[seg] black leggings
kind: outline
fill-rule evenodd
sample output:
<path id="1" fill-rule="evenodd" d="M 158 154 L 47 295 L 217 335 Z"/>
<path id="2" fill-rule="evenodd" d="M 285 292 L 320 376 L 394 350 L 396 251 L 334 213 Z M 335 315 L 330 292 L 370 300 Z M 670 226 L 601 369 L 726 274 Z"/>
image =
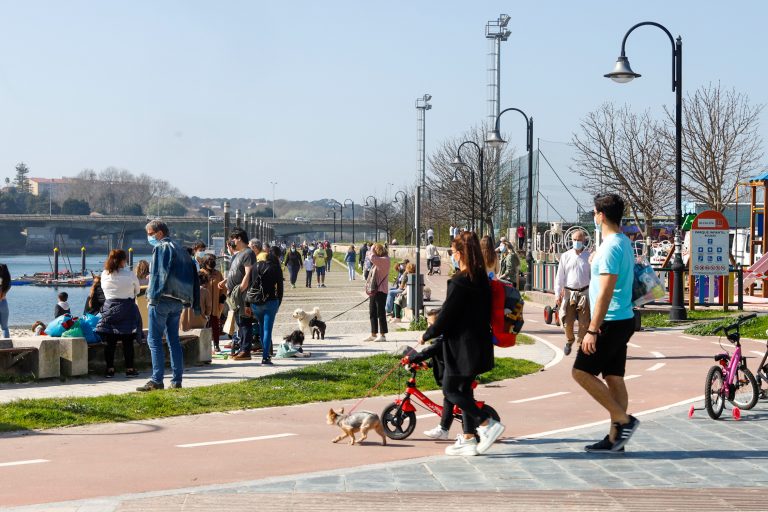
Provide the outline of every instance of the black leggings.
<path id="1" fill-rule="evenodd" d="M 373 334 L 377 333 L 386 334 L 388 330 L 385 307 L 386 304 L 387 294 L 379 291 L 375 296 L 371 296 L 369 300 L 369 313 L 371 325 L 371 333 Z"/>
<path id="2" fill-rule="evenodd" d="M 116 348 L 117 341 L 122 341 L 125 365 L 125 369 L 134 368 L 134 347 L 133 345 L 135 334 L 128 334 L 100 333 L 100 338 L 106 343 L 105 352 L 104 350 L 106 365 L 107 369 L 114 368 L 114 359 Z"/>
<path id="3" fill-rule="evenodd" d="M 480 409 L 477 405 L 474 398 L 472 386 L 474 379 L 473 377 L 456 376 L 443 376 L 443 391 L 445 399 L 457 405 L 462 409 L 463 417 L 463 432 L 466 434 L 474 434 L 476 431 L 476 427 L 489 418 L 489 414 Z"/>

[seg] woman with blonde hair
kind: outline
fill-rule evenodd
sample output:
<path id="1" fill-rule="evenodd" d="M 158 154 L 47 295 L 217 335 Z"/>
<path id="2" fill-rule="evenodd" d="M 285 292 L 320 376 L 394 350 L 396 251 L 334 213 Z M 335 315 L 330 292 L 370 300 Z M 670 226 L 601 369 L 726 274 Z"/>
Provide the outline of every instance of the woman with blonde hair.
<path id="1" fill-rule="evenodd" d="M 141 259 L 137 264 L 135 269 L 135 273 L 138 279 L 141 286 L 147 286 L 149 283 L 149 277 L 150 269 L 148 261 Z"/>
<path id="2" fill-rule="evenodd" d="M 390 268 L 390 261 L 387 250 L 384 245 L 380 243 L 375 243 L 369 252 L 370 258 L 371 270 L 374 274 L 375 283 L 373 283 L 373 290 L 369 300 L 369 314 L 371 326 L 371 335 L 363 341 L 371 341 L 382 342 L 386 341 L 385 335 L 388 331 L 385 306 L 387 298 L 388 288 L 388 279 Z"/>

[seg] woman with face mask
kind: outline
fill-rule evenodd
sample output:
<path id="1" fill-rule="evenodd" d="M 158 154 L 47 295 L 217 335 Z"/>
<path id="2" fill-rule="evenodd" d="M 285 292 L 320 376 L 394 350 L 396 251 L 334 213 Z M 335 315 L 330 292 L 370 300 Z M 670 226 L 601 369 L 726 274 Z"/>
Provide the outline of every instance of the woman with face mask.
<path id="1" fill-rule="evenodd" d="M 216 268 L 216 257 L 212 254 L 207 254 L 203 260 L 201 272 L 205 273 L 208 279 L 207 284 L 208 291 L 211 299 L 211 311 L 208 325 L 211 329 L 213 345 L 213 351 L 217 354 L 220 350 L 221 318 L 226 298 L 226 291 L 219 288 L 218 284 L 224 280 L 223 274 Z"/>
<path id="2" fill-rule="evenodd" d="M 291 288 L 295 288 L 297 277 L 303 263 L 302 253 L 296 249 L 296 243 L 292 243 L 290 248 L 286 253 L 283 264 L 288 268 L 290 278 Z"/>
<path id="3" fill-rule="evenodd" d="M 500 268 L 499 279 L 511 283 L 516 286 L 518 285 L 518 278 L 520 266 L 520 259 L 516 252 L 510 243 L 504 242 L 500 249 Z"/>

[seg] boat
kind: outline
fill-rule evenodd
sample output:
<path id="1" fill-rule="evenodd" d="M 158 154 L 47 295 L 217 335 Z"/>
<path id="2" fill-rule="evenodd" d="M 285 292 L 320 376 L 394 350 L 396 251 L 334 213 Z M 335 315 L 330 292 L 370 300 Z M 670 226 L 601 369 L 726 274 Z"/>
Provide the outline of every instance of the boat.
<path id="1" fill-rule="evenodd" d="M 93 276 L 75 274 L 67 270 L 58 273 L 60 274 L 55 278 L 53 272 L 40 272 L 29 275 L 22 275 L 21 277 L 12 279 L 11 284 L 16 286 L 35 285 L 33 286 L 64 287 L 84 287 L 93 285 Z"/>

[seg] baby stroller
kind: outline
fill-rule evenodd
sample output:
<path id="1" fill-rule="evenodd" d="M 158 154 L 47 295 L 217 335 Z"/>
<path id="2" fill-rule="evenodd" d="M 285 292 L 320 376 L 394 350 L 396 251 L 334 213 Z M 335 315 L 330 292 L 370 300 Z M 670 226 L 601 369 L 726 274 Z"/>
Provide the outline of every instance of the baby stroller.
<path id="1" fill-rule="evenodd" d="M 435 257 L 427 260 L 428 275 L 440 274 L 440 267 L 441 261 L 439 256 Z"/>

